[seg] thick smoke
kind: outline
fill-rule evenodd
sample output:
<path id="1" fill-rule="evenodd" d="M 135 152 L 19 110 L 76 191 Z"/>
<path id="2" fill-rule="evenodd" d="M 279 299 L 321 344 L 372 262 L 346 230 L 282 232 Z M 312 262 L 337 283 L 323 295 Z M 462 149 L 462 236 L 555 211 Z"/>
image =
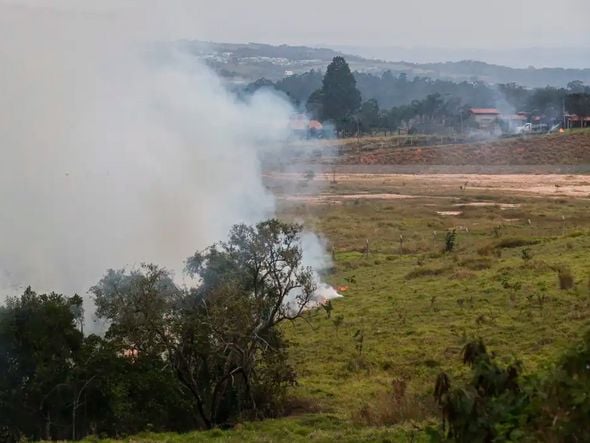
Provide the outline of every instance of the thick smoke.
<path id="1" fill-rule="evenodd" d="M 84 292 L 110 267 L 132 267 L 150 261 L 178 271 L 184 258 L 195 250 L 223 238 L 233 223 L 258 221 L 273 214 L 274 198 L 262 185 L 258 155 L 277 146 L 285 139 L 291 110 L 288 104 L 267 92 L 255 96 L 247 103 L 239 102 L 223 88 L 221 81 L 208 69 L 185 54 L 162 50 L 173 46 L 155 43 L 167 37 L 165 24 L 182 17 L 182 10 L 174 10 L 174 3 L 140 2 L 97 3 L 92 9 L 77 1 L 33 2 L 0 2 L 0 210 L 0 293 L 4 295 L 30 284 L 39 291 Z"/>

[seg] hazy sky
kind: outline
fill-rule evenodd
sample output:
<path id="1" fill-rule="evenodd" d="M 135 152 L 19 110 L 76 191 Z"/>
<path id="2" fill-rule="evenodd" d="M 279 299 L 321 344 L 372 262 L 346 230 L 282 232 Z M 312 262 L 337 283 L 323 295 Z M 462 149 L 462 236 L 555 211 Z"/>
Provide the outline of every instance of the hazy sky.
<path id="1" fill-rule="evenodd" d="M 114 10 L 129 10 L 136 14 L 138 9 L 143 9 L 150 30 L 160 29 L 162 38 L 183 38 L 230 42 L 255 42 L 281 44 L 428 47 L 505 49 L 540 46 L 549 47 L 590 47 L 590 0 L 361 0 L 115 0 L 0 0 L 0 4 L 26 9 L 32 5 L 43 6 L 49 11 L 62 10 L 70 12 L 74 10 L 86 14 L 107 15 Z"/>
<path id="2" fill-rule="evenodd" d="M 340 0 L 251 0 L 247 1 L 227 0 L 198 0 L 191 2 L 199 24 L 194 34 L 203 40 L 239 42 L 250 41 L 276 43 L 326 44 L 366 46 L 408 46 L 496 48 L 500 49 L 536 46 L 590 46 L 590 0 L 406 0 L 364 0 L 360 1 Z"/>

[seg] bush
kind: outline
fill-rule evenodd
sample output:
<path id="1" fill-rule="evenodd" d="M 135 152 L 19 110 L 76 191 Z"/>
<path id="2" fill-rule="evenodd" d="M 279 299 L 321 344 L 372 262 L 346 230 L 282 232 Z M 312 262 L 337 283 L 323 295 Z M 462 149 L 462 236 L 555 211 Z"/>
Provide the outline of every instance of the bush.
<path id="1" fill-rule="evenodd" d="M 503 441 L 584 442 L 590 442 L 590 427 L 587 420 L 590 415 L 590 371 L 588 366 L 590 359 L 590 329 L 581 341 L 568 350 L 549 373 L 539 373 L 526 377 L 520 377 L 521 368 L 518 362 L 504 367 L 499 365 L 493 353 L 489 353 L 481 340 L 468 343 L 463 350 L 463 362 L 471 368 L 471 380 L 465 385 L 454 387 L 451 378 L 444 372 L 437 377 L 434 392 L 434 396 L 442 414 L 443 424 L 442 429 L 429 428 L 427 432 L 431 435 L 433 441 L 482 442 Z"/>
<path id="2" fill-rule="evenodd" d="M 448 231 L 446 234 L 445 239 L 445 243 L 444 252 L 449 253 L 453 251 L 455 247 L 456 239 L 456 231 L 454 228 L 452 231 Z"/>
<path id="3" fill-rule="evenodd" d="M 463 349 L 463 363 L 469 366 L 472 372 L 472 380 L 465 386 L 456 388 L 447 374 L 443 372 L 437 378 L 434 391 L 434 396 L 440 408 L 443 419 L 443 436 L 452 441 L 465 442 L 492 442 L 501 437 L 502 441 L 511 440 L 519 426 L 519 416 L 523 411 L 527 398 L 520 388 L 519 383 L 520 368 L 518 363 L 503 367 L 497 364 L 493 356 L 489 354 L 483 342 L 480 340 L 467 343 Z"/>
<path id="4" fill-rule="evenodd" d="M 538 441 L 573 442 L 590 442 L 590 426 L 588 426 L 588 418 L 590 414 L 590 372 L 588 365 L 590 361 L 590 329 L 585 335 L 583 340 L 570 348 L 559 361 L 552 373 L 538 384 L 534 393 L 530 415 Z"/>
<path id="5" fill-rule="evenodd" d="M 574 278 L 572 273 L 569 267 L 564 266 L 557 269 L 558 274 L 558 278 L 559 284 L 560 289 L 565 290 L 572 289 L 574 286 Z"/>
<path id="6" fill-rule="evenodd" d="M 436 415 L 436 406 L 431 398 L 421 398 L 407 393 L 407 383 L 404 379 L 392 379 L 391 387 L 385 392 L 378 394 L 372 403 L 363 405 L 357 412 L 353 413 L 353 420 L 359 424 L 373 426 L 390 426 L 409 421 L 421 422 Z"/>

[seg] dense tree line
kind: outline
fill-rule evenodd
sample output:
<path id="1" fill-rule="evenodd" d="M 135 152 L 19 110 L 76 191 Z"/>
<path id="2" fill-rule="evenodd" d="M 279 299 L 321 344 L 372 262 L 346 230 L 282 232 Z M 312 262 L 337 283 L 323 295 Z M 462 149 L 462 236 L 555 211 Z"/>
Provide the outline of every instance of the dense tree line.
<path id="1" fill-rule="evenodd" d="M 56 294 L 38 294 L 29 289 L 0 308 L 0 441 L 19 441 L 23 439 L 77 439 L 90 434 L 120 436 L 147 430 L 184 430 L 230 425 L 240 419 L 269 417 L 280 414 L 284 403 L 286 388 L 295 382 L 295 374 L 287 361 L 287 346 L 277 325 L 299 317 L 312 301 L 315 284 L 310 269 L 301 265 L 300 227 L 271 220 L 252 227 L 241 225 L 233 227 L 228 240 L 189 257 L 186 270 L 200 282 L 195 288 L 183 289 L 174 283 L 168 271 L 151 264 L 130 272 L 111 270 L 92 289 L 99 317 L 107 321 L 108 329 L 103 337 L 82 334 L 82 298 Z"/>
<path id="2" fill-rule="evenodd" d="M 317 70 L 287 77 L 275 83 L 269 80 L 261 79 L 247 86 L 244 92 L 249 93 L 261 88 L 271 88 L 283 94 L 296 106 L 323 121 L 332 121 L 339 131 L 350 133 L 359 132 L 370 132 L 378 129 L 394 131 L 402 125 L 408 126 L 411 120 L 413 130 L 421 132 L 435 132 L 441 128 L 459 130 L 466 128 L 469 107 L 495 107 L 505 114 L 524 112 L 541 117 L 544 122 L 560 122 L 564 112 L 585 116 L 590 115 L 588 100 L 590 88 L 579 81 L 570 82 L 566 88 L 551 87 L 528 89 L 514 83 L 491 85 L 481 81 L 456 82 L 417 76 L 410 79 L 406 74 L 394 75 L 389 71 L 379 75 L 364 73 L 351 73 L 343 57 L 335 57 L 324 75 Z"/>

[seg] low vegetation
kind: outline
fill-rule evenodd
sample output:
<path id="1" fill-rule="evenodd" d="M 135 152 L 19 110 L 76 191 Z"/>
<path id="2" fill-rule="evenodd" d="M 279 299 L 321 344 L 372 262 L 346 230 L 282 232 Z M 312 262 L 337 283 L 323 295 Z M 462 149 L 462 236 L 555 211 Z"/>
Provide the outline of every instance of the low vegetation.
<path id="1" fill-rule="evenodd" d="M 112 371 L 110 377 L 94 377 L 91 371 L 72 372 L 65 387 L 51 391 L 58 379 L 30 385 L 36 425 L 26 434 L 44 438 L 49 409 L 53 436 L 70 439 L 72 406 L 76 404 L 77 437 L 93 431 L 87 441 L 115 438 L 137 442 L 240 441 L 384 441 L 417 442 L 448 438 L 458 441 L 563 441 L 563 435 L 576 435 L 579 442 L 587 438 L 583 421 L 588 407 L 586 370 L 590 308 L 589 271 L 585 252 L 590 246 L 589 217 L 585 200 L 570 198 L 536 198 L 459 188 L 413 199 L 345 201 L 339 204 L 289 205 L 278 210 L 283 221 L 302 220 L 307 227 L 323 233 L 334 258 L 333 267 L 322 277 L 344 294 L 323 309 L 307 310 L 297 320 L 280 322 L 264 340 L 281 340 L 285 352 L 266 354 L 264 342 L 256 355 L 253 387 L 273 386 L 267 380 L 277 380 L 276 397 L 257 390 L 255 410 L 239 376 L 227 387 L 212 430 L 179 434 L 162 432 L 137 434 L 140 430 L 188 432 L 204 425 L 192 393 L 177 389 L 181 381 L 174 367 L 139 348 L 136 355 L 130 336 L 142 330 L 157 349 L 164 343 L 148 329 L 122 328 L 119 316 L 128 315 L 146 326 L 145 306 L 137 311 L 112 310 L 113 325 L 106 338 L 81 343 L 76 327 L 79 299 L 26 295 L 18 306 L 64 313 L 67 329 L 56 315 L 53 322 L 34 330 L 37 337 L 54 336 L 57 329 L 70 331 L 61 346 L 64 365 L 87 360 L 90 368 Z M 4 322 L 11 308 L 2 309 L 2 339 L 17 337 L 36 353 L 23 353 L 46 362 L 43 343 L 13 330 L 18 324 Z M 439 216 L 436 211 L 451 207 L 460 198 L 463 203 L 482 201 L 503 202 L 511 206 L 474 206 L 457 216 Z M 249 323 L 231 323 L 234 314 L 220 320 L 219 338 L 250 328 Z M 219 371 L 210 374 L 223 377 L 223 361 L 235 361 L 216 340 L 213 344 Z M 183 340 L 205 336 L 185 334 L 192 321 L 201 321 L 199 315 L 188 323 L 165 322 Z M 62 401 L 62 409 L 35 408 L 49 391 L 51 403 Z M 92 403 L 110 396 L 110 406 L 94 412 Z M 218 255 L 195 255 L 194 268 Z M 448 233 L 456 231 L 452 251 L 445 252 Z M 198 361 L 187 348 L 176 355 Z M 19 422 L 28 427 L 32 422 L 25 414 Z M 138 282 L 150 281 L 150 272 L 144 272 Z M 100 418 L 91 423 L 87 417 L 100 411 Z M 383 185 L 367 183 L 366 193 Z M 47 368 L 59 375 L 61 366 Z M 137 296 L 149 296 L 150 291 L 140 291 Z M 272 368 L 281 367 L 279 379 Z M 223 317 L 223 311 L 213 312 L 208 314 Z M 131 275 L 121 274 L 124 282 Z"/>

